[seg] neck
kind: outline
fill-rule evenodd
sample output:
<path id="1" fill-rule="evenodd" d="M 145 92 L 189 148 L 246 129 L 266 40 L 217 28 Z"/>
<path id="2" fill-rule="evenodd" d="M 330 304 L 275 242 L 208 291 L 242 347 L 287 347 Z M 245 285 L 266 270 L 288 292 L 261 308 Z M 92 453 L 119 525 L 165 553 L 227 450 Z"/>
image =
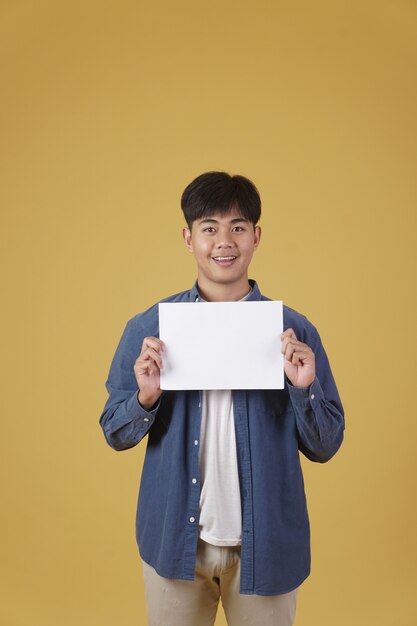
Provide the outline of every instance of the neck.
<path id="1" fill-rule="evenodd" d="M 247 277 L 237 284 L 232 285 L 206 282 L 202 281 L 198 277 L 198 289 L 202 297 L 209 302 L 217 302 L 238 301 L 245 297 L 250 292 L 251 288 Z"/>

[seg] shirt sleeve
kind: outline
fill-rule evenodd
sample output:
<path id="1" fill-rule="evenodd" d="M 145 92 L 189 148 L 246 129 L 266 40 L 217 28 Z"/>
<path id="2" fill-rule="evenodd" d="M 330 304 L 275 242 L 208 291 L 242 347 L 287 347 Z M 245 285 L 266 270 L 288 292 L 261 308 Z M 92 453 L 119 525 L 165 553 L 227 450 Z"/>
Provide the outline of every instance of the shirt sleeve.
<path id="1" fill-rule="evenodd" d="M 140 351 L 143 339 L 136 328 L 135 317 L 127 323 L 112 361 L 106 385 L 109 396 L 100 418 L 100 424 L 103 430 L 106 440 L 110 446 L 116 450 L 123 450 L 135 446 L 148 432 L 154 421 L 159 407 L 159 403 L 149 411 L 145 410 L 138 401 L 138 387 L 133 368 Z"/>
<path id="2" fill-rule="evenodd" d="M 310 460 L 318 462 L 326 462 L 337 452 L 343 440 L 344 432 L 344 412 L 337 388 L 331 371 L 328 359 L 317 330 L 310 323 L 303 337 L 299 338 L 304 342 L 314 351 L 316 364 L 316 377 L 309 388 L 297 388 L 288 383 L 288 390 L 295 415 L 299 439 L 299 449 Z"/>

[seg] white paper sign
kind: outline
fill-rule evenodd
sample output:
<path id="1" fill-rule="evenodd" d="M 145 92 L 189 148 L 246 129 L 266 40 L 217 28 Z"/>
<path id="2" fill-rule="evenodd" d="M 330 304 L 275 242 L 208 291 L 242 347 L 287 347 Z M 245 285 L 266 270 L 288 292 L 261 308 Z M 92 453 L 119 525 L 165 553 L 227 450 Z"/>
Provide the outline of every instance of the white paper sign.
<path id="1" fill-rule="evenodd" d="M 234 302 L 159 303 L 159 322 L 160 338 L 164 342 L 166 350 L 163 358 L 164 366 L 161 372 L 161 388 L 165 390 L 224 389 L 284 389 L 283 357 L 281 353 L 281 334 L 283 330 L 283 310 L 281 301 Z"/>

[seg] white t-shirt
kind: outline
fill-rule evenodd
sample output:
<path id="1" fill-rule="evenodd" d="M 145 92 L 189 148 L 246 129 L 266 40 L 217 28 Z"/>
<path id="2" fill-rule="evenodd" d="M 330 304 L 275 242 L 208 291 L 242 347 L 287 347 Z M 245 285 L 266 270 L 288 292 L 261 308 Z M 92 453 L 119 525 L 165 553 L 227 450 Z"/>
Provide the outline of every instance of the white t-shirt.
<path id="1" fill-rule="evenodd" d="M 241 544 L 242 521 L 241 516 L 241 501 L 238 469 L 232 394 L 231 390 L 204 390 L 202 398 L 202 415 L 200 435 L 200 482 L 201 486 L 200 501 L 200 520 L 199 525 L 200 537 L 208 543 L 218 546 L 229 546 Z M 242 299 L 246 299 L 251 291 Z"/>
<path id="2" fill-rule="evenodd" d="M 207 390 L 203 392 L 202 405 L 202 416 L 200 436 L 200 480 L 201 484 L 200 503 L 200 536 L 204 541 L 217 546 L 226 546 L 239 545 L 241 541 L 241 504 L 234 421 L 232 394 L 230 390 Z"/>

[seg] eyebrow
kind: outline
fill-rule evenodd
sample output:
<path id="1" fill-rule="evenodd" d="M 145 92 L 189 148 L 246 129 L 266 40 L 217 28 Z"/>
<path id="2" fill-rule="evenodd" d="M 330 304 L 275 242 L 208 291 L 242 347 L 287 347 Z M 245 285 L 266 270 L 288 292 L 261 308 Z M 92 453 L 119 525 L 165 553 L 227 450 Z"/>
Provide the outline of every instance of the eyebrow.
<path id="1" fill-rule="evenodd" d="M 199 221 L 199 224 L 213 223 L 216 224 L 221 223 L 217 220 L 213 218 L 206 218 Z M 250 221 L 243 217 L 238 217 L 240 218 L 235 218 L 231 219 L 228 223 L 246 222 Z"/>

